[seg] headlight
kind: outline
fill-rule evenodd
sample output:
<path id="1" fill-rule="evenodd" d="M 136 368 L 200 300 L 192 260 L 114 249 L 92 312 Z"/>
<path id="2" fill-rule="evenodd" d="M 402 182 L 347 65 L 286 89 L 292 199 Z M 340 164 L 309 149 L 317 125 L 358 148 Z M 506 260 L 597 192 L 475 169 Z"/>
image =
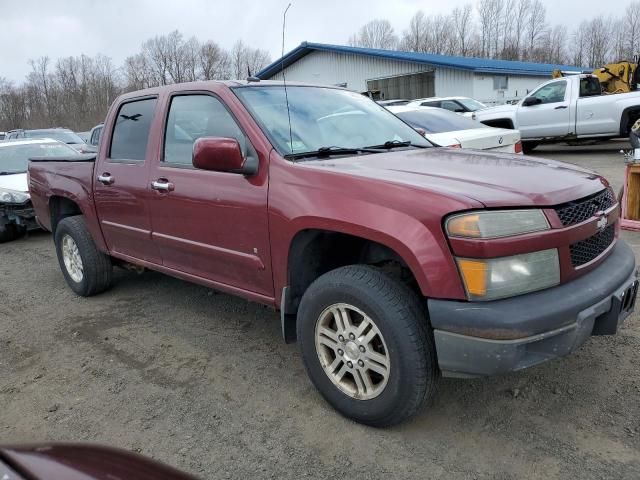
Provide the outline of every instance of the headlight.
<path id="1" fill-rule="evenodd" d="M 450 237 L 456 237 L 486 239 L 497 238 L 523 234 L 546 230 L 550 228 L 548 221 L 542 210 L 536 209 L 528 209 L 524 210 L 480 211 L 454 215 L 448 218 L 445 225 L 447 233 Z"/>
<path id="2" fill-rule="evenodd" d="M 7 189 L 0 189 L 0 202 L 5 203 L 17 204 L 21 204 L 26 203 L 30 198 L 30 194 Z"/>
<path id="3" fill-rule="evenodd" d="M 551 249 L 532 253 L 492 259 L 474 259 L 456 258 L 469 300 L 487 301 L 524 294 L 554 286 L 560 284 L 560 269 L 557 249 Z"/>

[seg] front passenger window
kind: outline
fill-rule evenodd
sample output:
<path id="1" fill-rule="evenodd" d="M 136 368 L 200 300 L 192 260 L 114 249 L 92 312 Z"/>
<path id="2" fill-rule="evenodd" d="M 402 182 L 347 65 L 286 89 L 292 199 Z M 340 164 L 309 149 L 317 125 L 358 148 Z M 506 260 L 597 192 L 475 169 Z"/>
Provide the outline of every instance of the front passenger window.
<path id="1" fill-rule="evenodd" d="M 172 99 L 167 122 L 165 137 L 163 162 L 170 164 L 192 165 L 192 158 L 193 144 L 199 137 L 224 137 L 237 139 L 244 155 L 246 152 L 246 138 L 232 116 L 218 99 L 209 95 L 180 95 Z"/>
<path id="2" fill-rule="evenodd" d="M 549 84 L 541 88 L 531 96 L 540 100 L 542 104 L 555 103 L 563 102 L 565 98 L 567 84 L 566 80 L 553 83 Z"/>

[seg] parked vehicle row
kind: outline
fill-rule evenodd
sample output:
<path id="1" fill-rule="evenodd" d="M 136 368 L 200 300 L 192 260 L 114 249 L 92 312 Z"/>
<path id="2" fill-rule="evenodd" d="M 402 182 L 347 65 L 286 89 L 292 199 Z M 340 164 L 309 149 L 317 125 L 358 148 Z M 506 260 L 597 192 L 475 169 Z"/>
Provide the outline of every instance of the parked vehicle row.
<path id="1" fill-rule="evenodd" d="M 299 342 L 308 376 L 327 401 L 346 417 L 374 426 L 390 426 L 413 416 L 434 393 L 438 377 L 475 377 L 522 369 L 573 352 L 592 335 L 614 334 L 634 307 L 638 286 L 633 252 L 619 236 L 619 204 L 605 178 L 571 165 L 501 153 L 434 147 L 411 126 L 361 95 L 338 88 L 251 81 L 179 84 L 124 94 L 109 109 L 97 155 L 34 158 L 29 166 L 31 198 L 40 224 L 52 232 L 61 271 L 69 287 L 80 296 L 93 296 L 111 287 L 113 265 L 136 265 L 264 303 L 280 311 L 284 340 Z"/>
<path id="2" fill-rule="evenodd" d="M 69 129 L 61 128 L 54 128 L 52 129 L 38 129 L 30 130 L 18 129 L 7 132 L 5 140 L 20 139 L 53 139 L 68 145 L 73 148 L 79 151 L 85 143 L 79 135 Z"/>

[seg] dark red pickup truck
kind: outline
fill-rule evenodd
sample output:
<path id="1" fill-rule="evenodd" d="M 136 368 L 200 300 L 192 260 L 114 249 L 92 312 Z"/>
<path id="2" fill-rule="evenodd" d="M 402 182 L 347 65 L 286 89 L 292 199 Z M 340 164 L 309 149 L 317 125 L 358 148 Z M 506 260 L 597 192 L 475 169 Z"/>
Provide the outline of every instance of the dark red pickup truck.
<path id="1" fill-rule="evenodd" d="M 91 296 L 110 287 L 112 265 L 145 267 L 263 303 L 281 311 L 284 339 L 299 342 L 306 369 L 319 391 L 341 414 L 374 426 L 391 425 L 409 417 L 433 394 L 438 376 L 473 377 L 521 369 L 573 352 L 591 335 L 613 334 L 633 309 L 638 286 L 634 254 L 618 236 L 619 205 L 607 181 L 590 171 L 552 161 L 508 155 L 434 148 L 417 132 L 368 98 L 337 88 L 263 82 L 204 82 L 163 87 L 122 95 L 109 110 L 97 157 L 33 159 L 29 168 L 32 201 L 41 225 L 54 233 L 59 262 L 67 282 L 78 295 Z"/>

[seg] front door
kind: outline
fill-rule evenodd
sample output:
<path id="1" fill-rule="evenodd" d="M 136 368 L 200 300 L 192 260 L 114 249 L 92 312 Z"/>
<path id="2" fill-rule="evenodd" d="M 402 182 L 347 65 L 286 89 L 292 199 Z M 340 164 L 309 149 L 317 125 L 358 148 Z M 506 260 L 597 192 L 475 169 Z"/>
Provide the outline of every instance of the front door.
<path id="1" fill-rule="evenodd" d="M 258 155 L 232 115 L 217 97 L 209 94 L 182 94 L 171 97 L 165 131 L 164 146 L 160 161 L 151 166 L 150 178 L 154 189 L 150 202 L 154 243 L 158 246 L 165 267 L 213 282 L 270 297 L 273 293 L 268 231 L 267 203 L 268 179 L 267 158 L 261 158 L 258 174 L 248 177 L 241 174 L 199 170 L 192 167 L 192 152 L 195 139 L 202 137 L 226 137 L 238 139 L 244 155 Z"/>
<path id="2" fill-rule="evenodd" d="M 112 126 L 111 143 L 101 145 L 95 170 L 94 186 L 96 209 L 105 241 L 110 252 L 157 264 L 161 264 L 161 257 L 156 247 L 151 243 L 151 218 L 148 206 L 148 199 L 150 192 L 148 186 L 149 164 L 147 153 L 148 139 L 157 101 L 155 97 L 127 102 L 121 105 L 114 119 L 110 119 Z M 109 132 L 105 131 L 105 142 L 109 137 Z"/>
<path id="3" fill-rule="evenodd" d="M 523 139 L 531 138 L 560 137 L 570 134 L 570 124 L 571 116 L 569 99 L 569 93 L 566 80 L 558 80 L 542 87 L 529 96 L 539 100 L 538 104 L 527 106 L 520 105 L 517 111 L 519 129 Z"/>

